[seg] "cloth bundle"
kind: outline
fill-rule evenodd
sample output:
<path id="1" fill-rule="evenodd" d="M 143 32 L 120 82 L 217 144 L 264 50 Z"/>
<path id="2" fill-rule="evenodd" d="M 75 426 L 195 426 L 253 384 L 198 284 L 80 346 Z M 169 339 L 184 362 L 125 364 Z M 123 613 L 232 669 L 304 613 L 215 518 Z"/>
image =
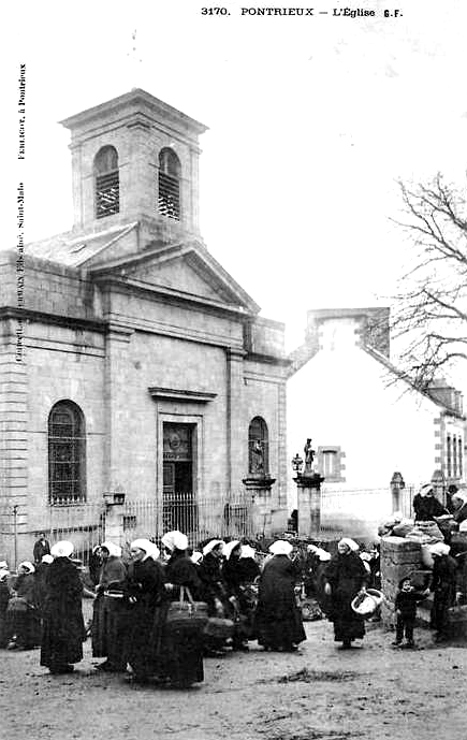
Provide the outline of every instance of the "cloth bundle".
<path id="1" fill-rule="evenodd" d="M 234 631 L 234 621 L 229 619 L 218 617 L 209 617 L 204 627 L 204 635 L 225 640 L 233 637 Z"/>
<path id="2" fill-rule="evenodd" d="M 419 521 L 406 536 L 407 539 L 418 542 L 423 545 L 433 544 L 444 541 L 444 537 L 436 522 L 431 521 L 425 522 Z"/>

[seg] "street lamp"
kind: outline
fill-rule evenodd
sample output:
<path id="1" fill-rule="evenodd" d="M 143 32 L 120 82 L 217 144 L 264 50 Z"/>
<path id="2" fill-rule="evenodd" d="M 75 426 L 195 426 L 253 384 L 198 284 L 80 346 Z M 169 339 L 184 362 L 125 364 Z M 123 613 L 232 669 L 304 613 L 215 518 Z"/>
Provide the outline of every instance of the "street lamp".
<path id="1" fill-rule="evenodd" d="M 298 476 L 301 472 L 303 464 L 303 460 L 297 452 L 291 462 L 294 471 Z"/>

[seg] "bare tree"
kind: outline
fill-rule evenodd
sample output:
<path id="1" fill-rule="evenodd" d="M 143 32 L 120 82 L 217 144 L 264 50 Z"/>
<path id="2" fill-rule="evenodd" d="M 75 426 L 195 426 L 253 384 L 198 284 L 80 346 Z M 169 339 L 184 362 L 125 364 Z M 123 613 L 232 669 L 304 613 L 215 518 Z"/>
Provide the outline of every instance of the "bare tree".
<path id="1" fill-rule="evenodd" d="M 453 186 L 446 183 L 442 175 L 438 174 L 430 184 L 418 184 L 414 186 L 399 183 L 405 208 L 405 219 L 396 223 L 403 227 L 408 237 L 411 264 L 401 280 L 392 327 L 394 335 L 402 347 L 400 354 L 401 365 L 411 382 L 420 390 L 427 390 L 441 374 L 448 371 L 461 360 L 467 360 L 467 207 L 465 195 Z"/>

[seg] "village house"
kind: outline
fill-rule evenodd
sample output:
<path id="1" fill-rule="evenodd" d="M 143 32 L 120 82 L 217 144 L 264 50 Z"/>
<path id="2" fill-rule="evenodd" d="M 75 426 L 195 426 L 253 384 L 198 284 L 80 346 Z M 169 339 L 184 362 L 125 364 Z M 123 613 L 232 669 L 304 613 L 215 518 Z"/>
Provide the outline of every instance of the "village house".
<path id="1" fill-rule="evenodd" d="M 10 559 L 15 545 L 18 557 L 30 556 L 35 535 L 40 531 L 78 537 L 77 530 L 93 531 L 98 541 L 106 511 L 124 500 L 126 536 L 143 533 L 158 536 L 165 527 L 178 527 L 218 535 L 234 516 L 246 515 L 241 502 L 250 501 L 257 488 L 271 511 L 285 509 L 287 484 L 285 386 L 288 363 L 284 350 L 284 325 L 259 317 L 259 306 L 216 260 L 201 239 L 198 218 L 199 137 L 207 127 L 142 90 L 137 89 L 60 122 L 71 132 L 74 220 L 72 230 L 25 247 L 23 308 L 17 308 L 16 252 L 1 252 L 0 476 L 1 555 Z M 18 358 L 18 325 L 25 331 Z M 53 207 L 44 192 L 44 208 Z M 143 503 L 152 514 L 143 518 Z"/>
<path id="2" fill-rule="evenodd" d="M 390 359 L 389 307 L 312 310 L 308 312 L 305 343 L 293 352 L 287 391 L 288 419 L 288 459 L 298 453 L 303 456 L 303 443 L 310 436 L 316 453 L 314 462 L 318 473 L 324 476 L 321 519 L 324 526 L 356 534 L 375 534 L 377 523 L 396 507 L 410 514 L 410 500 L 419 485 L 434 478 L 437 482 L 437 492 L 441 497 L 449 484 L 459 484 L 465 480 L 464 448 L 465 444 L 465 418 L 462 405 L 462 394 L 443 381 L 425 393 L 415 390 Z M 289 509 L 296 506 L 296 485 L 289 473 Z"/>

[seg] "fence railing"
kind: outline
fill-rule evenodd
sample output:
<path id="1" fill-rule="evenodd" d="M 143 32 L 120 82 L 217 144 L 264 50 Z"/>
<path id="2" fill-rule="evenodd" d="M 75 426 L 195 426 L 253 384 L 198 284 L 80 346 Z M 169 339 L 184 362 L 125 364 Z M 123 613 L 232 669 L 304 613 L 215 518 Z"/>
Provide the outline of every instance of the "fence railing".
<path id="1" fill-rule="evenodd" d="M 123 512 L 123 531 L 125 539 L 129 540 L 141 536 L 149 536 L 157 541 L 165 531 L 177 529 L 186 534 L 189 540 L 190 546 L 196 546 L 199 542 L 214 536 L 223 537 L 247 537 L 253 534 L 252 504 L 245 495 L 229 495 L 212 498 L 197 497 L 190 493 L 175 493 L 162 496 L 162 501 L 150 500 L 125 502 Z"/>
<path id="2" fill-rule="evenodd" d="M 253 538 L 263 530 L 260 519 L 250 496 L 243 492 L 226 494 L 215 497 L 197 496 L 190 492 L 164 494 L 158 499 L 127 501 L 120 507 L 122 544 L 127 544 L 139 537 L 148 537 L 158 542 L 164 532 L 177 528 L 188 536 L 190 546 L 195 547 L 210 537 L 231 538 Z M 87 564 L 92 548 L 104 540 L 106 532 L 106 521 L 109 515 L 105 503 L 100 501 L 61 506 L 48 506 L 43 509 L 28 509 L 23 506 L 0 506 L 0 559 L 5 557 L 16 564 L 19 558 L 32 557 L 32 544 L 38 532 L 44 532 L 51 544 L 64 538 L 74 542 L 76 555 Z M 394 499 L 389 488 L 344 490 L 323 490 L 321 494 L 321 532 L 323 536 L 376 536 L 379 524 L 394 511 Z M 399 492 L 398 507 L 406 517 L 412 516 L 412 502 L 415 490 L 412 485 Z"/>
<path id="3" fill-rule="evenodd" d="M 230 538 L 251 537 L 254 531 L 251 498 L 241 493 L 207 498 L 184 492 L 165 495 L 159 500 L 155 499 L 125 502 L 118 511 L 121 516 L 120 534 L 124 545 L 139 537 L 148 537 L 158 542 L 164 532 L 177 529 L 187 534 L 191 548 L 211 537 Z M 72 541 L 75 547 L 75 555 L 87 565 L 92 549 L 106 538 L 106 522 L 110 514 L 104 502 L 89 502 L 70 505 L 48 506 L 40 510 L 32 508 L 26 512 L 25 507 L 13 506 L 0 506 L 0 559 L 6 557 L 11 564 L 17 564 L 20 559 L 31 559 L 33 542 L 42 531 L 51 544 L 64 539 Z"/>

